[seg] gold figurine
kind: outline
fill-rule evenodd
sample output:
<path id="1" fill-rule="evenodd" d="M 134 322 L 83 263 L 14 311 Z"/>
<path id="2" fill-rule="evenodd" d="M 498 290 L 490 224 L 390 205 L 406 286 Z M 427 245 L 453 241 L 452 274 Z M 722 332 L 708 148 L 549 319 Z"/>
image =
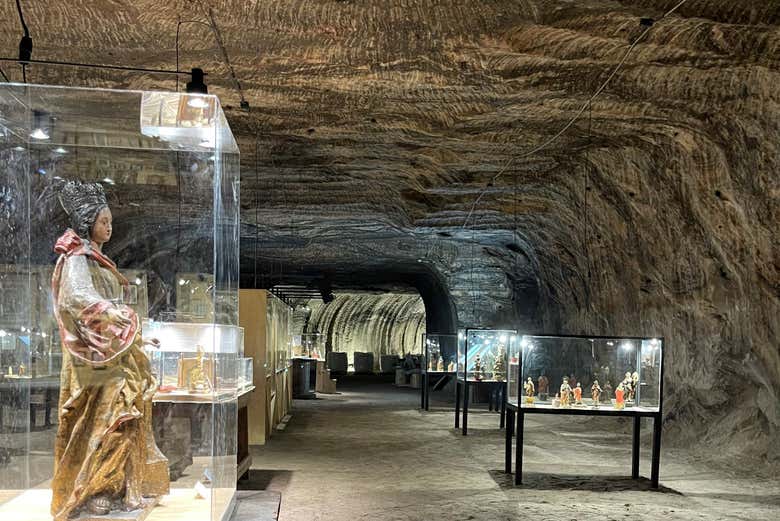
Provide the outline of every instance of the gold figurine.
<path id="1" fill-rule="evenodd" d="M 193 392 L 207 392 L 211 391 L 211 384 L 206 374 L 203 357 L 204 351 L 202 346 L 198 344 L 197 349 L 196 362 L 190 371 L 188 381 L 188 389 Z"/>

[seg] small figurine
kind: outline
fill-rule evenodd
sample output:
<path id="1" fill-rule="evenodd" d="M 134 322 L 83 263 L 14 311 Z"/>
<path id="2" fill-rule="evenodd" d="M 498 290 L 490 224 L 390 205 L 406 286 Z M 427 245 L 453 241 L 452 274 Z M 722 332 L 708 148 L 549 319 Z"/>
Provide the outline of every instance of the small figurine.
<path id="1" fill-rule="evenodd" d="M 524 383 L 525 399 L 525 403 L 529 404 L 533 404 L 534 400 L 535 388 L 531 377 L 528 377 L 527 381 Z"/>
<path id="2" fill-rule="evenodd" d="M 548 378 L 544 375 L 540 375 L 538 379 L 538 392 L 540 400 L 545 401 L 547 400 L 549 391 L 549 382 Z"/>
<path id="3" fill-rule="evenodd" d="M 444 372 L 444 361 L 442 356 L 439 356 L 439 357 L 436 369 L 439 372 Z"/>
<path id="4" fill-rule="evenodd" d="M 602 401 L 607 403 L 611 401 L 613 392 L 613 389 L 608 380 L 603 390 Z"/>
<path id="5" fill-rule="evenodd" d="M 573 390 L 573 392 L 575 400 L 575 405 L 578 406 L 583 406 L 582 399 L 582 391 L 581 384 L 578 382 L 576 386 Z"/>
<path id="6" fill-rule="evenodd" d="M 13 371 L 13 370 L 12 366 L 8 366 L 8 369 L 7 376 L 14 376 Z"/>
<path id="7" fill-rule="evenodd" d="M 500 346 L 499 344 L 498 352 L 493 363 L 493 378 L 495 381 L 502 382 L 506 380 L 506 352 L 505 348 L 502 343 Z"/>
<path id="8" fill-rule="evenodd" d="M 564 377 L 562 385 L 560 387 L 560 403 L 561 407 L 570 407 L 570 397 L 572 392 L 572 388 L 570 386 L 568 377 Z"/>
<path id="9" fill-rule="evenodd" d="M 19 366 L 18 371 L 18 376 L 25 376 L 26 371 L 26 367 L 22 362 Z"/>
<path id="10" fill-rule="evenodd" d="M 455 371 L 455 362 L 453 361 L 451 361 L 448 366 L 447 371 L 451 373 L 454 373 Z"/>
<path id="11" fill-rule="evenodd" d="M 615 391 L 615 408 L 620 410 L 625 408 L 625 404 L 624 397 L 625 389 L 624 384 L 625 383 L 621 382 Z"/>
<path id="12" fill-rule="evenodd" d="M 631 392 L 629 398 L 630 401 L 635 402 L 636 392 L 639 386 L 639 373 L 635 371 L 631 374 L 632 384 Z"/>
<path id="13" fill-rule="evenodd" d="M 206 392 L 211 390 L 211 386 L 204 369 L 203 352 L 203 347 L 199 345 L 197 347 L 197 356 L 196 354 L 197 361 L 194 367 L 190 370 L 188 386 L 190 391 L 201 392 Z"/>
<path id="14" fill-rule="evenodd" d="M 569 384 L 572 389 L 574 389 L 575 388 L 577 384 L 577 380 L 575 376 L 573 375 L 572 374 L 569 378 Z"/>
<path id="15" fill-rule="evenodd" d="M 599 385 L 598 380 L 594 380 L 591 389 L 591 394 L 594 408 L 599 408 L 600 397 L 603 389 Z"/>
<path id="16" fill-rule="evenodd" d="M 472 373 L 474 380 L 481 381 L 484 377 L 484 372 L 479 354 L 477 354 L 475 359 L 474 366 Z"/>
<path id="17" fill-rule="evenodd" d="M 430 359 L 429 361 L 428 368 L 428 372 L 434 372 L 434 368 L 433 359 Z"/>
<path id="18" fill-rule="evenodd" d="M 633 402 L 634 397 L 635 393 L 634 385 L 631 373 L 626 371 L 623 381 L 619 384 L 623 386 L 624 395 L 629 402 Z"/>
<path id="19" fill-rule="evenodd" d="M 555 408 L 559 408 L 561 405 L 561 401 L 558 394 L 557 393 L 552 401 L 552 407 Z"/>

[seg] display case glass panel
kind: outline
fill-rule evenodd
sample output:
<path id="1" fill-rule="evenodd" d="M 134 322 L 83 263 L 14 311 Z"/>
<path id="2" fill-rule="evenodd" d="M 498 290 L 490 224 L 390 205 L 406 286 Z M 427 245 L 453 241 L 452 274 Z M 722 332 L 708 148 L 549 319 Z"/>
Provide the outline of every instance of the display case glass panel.
<path id="1" fill-rule="evenodd" d="M 520 375 L 520 368 L 519 363 L 521 350 L 520 346 L 521 342 L 521 336 L 516 334 L 510 334 L 507 355 L 507 403 L 514 405 L 518 403 L 519 390 L 521 386 L 517 385 Z"/>
<path id="2" fill-rule="evenodd" d="M 227 518 L 233 506 L 236 480 L 236 416 L 241 352 L 235 331 L 238 320 L 239 155 L 217 97 L 175 93 L 124 91 L 0 84 L 0 236 L 5 243 L 0 253 L 0 370 L 0 519 L 74 519 L 87 510 L 140 517 L 162 515 L 171 520 L 217 521 Z M 179 387 L 180 360 L 195 357 L 184 379 L 197 385 L 189 401 L 162 400 L 157 385 Z"/>
<path id="3" fill-rule="evenodd" d="M 457 335 L 435 334 L 422 334 L 423 356 L 422 371 L 429 373 L 455 373 L 457 369 Z"/>
<path id="4" fill-rule="evenodd" d="M 472 381 L 506 381 L 507 375 L 507 356 L 510 337 L 517 332 L 513 330 L 485 329 L 466 329 L 460 331 L 458 337 L 458 379 Z"/>
<path id="5" fill-rule="evenodd" d="M 626 411 L 655 412 L 659 411 L 661 396 L 661 368 L 663 352 L 663 340 L 659 338 L 585 337 L 565 336 L 539 336 L 525 335 L 520 338 L 520 355 L 521 378 L 519 382 L 510 382 L 516 389 L 514 395 L 509 395 L 509 403 L 526 407 L 572 408 L 589 408 L 604 411 Z"/>

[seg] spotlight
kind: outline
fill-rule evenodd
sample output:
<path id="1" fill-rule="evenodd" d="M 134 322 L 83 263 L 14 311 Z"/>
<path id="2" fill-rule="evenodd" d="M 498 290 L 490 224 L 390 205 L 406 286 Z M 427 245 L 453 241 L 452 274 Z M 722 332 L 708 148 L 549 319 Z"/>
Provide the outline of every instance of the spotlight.
<path id="1" fill-rule="evenodd" d="M 192 108 L 204 109 L 209 107 L 209 103 L 201 96 L 190 96 L 188 100 L 187 105 Z"/>
<path id="2" fill-rule="evenodd" d="M 141 285 L 142 281 L 140 277 L 136 277 L 135 280 L 135 284 L 137 285 Z"/>
<path id="3" fill-rule="evenodd" d="M 102 182 L 110 185 L 114 185 L 115 183 L 113 180 L 113 179 L 107 177 L 102 179 Z"/>
<path id="4" fill-rule="evenodd" d="M 41 110 L 33 110 L 33 129 L 29 136 L 32 138 L 38 140 L 47 140 L 50 136 L 51 119 L 49 114 Z"/>
<path id="5" fill-rule="evenodd" d="M 625 350 L 632 350 L 633 348 L 633 344 L 629 342 L 626 342 L 621 345 L 621 347 Z"/>
<path id="6" fill-rule="evenodd" d="M 67 152 L 67 150 L 61 146 L 59 147 L 55 148 L 53 152 L 59 154 L 66 154 Z"/>
<path id="7" fill-rule="evenodd" d="M 24 151 L 27 150 L 23 147 L 21 146 L 17 146 L 12 149 L 15 151 Z"/>
<path id="8" fill-rule="evenodd" d="M 191 81 L 186 84 L 186 92 L 189 93 L 208 94 L 208 90 L 207 86 L 204 82 L 204 71 L 199 68 L 192 68 L 191 71 Z"/>

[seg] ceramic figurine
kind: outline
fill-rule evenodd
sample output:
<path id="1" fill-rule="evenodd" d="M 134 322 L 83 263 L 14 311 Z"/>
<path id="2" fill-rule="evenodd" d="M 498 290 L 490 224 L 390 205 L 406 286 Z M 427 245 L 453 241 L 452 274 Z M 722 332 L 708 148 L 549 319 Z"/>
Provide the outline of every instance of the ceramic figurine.
<path id="1" fill-rule="evenodd" d="M 552 401 L 552 406 L 553 408 L 557 408 L 561 407 L 561 401 L 558 394 L 557 393 Z"/>
<path id="2" fill-rule="evenodd" d="M 582 391 L 581 384 L 577 383 L 576 387 L 573 390 L 574 397 L 575 401 L 575 405 L 579 406 L 583 406 L 582 399 Z"/>
<path id="3" fill-rule="evenodd" d="M 635 371 L 631 376 L 632 382 L 631 393 L 629 397 L 629 401 L 635 402 L 636 396 L 636 392 L 639 387 L 639 373 Z"/>
<path id="4" fill-rule="evenodd" d="M 603 390 L 602 401 L 607 403 L 611 401 L 613 392 L 613 389 L 608 380 L 605 385 Z"/>
<path id="5" fill-rule="evenodd" d="M 534 402 L 535 388 L 531 377 L 528 377 L 527 381 L 524 383 L 525 399 L 525 403 L 529 404 L 533 404 Z"/>
<path id="6" fill-rule="evenodd" d="M 493 363 L 493 379 L 499 382 L 502 382 L 506 380 L 506 351 L 504 345 L 499 345 L 498 352 Z"/>
<path id="7" fill-rule="evenodd" d="M 624 397 L 625 391 L 624 383 L 621 382 L 615 391 L 615 409 L 624 409 L 625 405 Z"/>
<path id="8" fill-rule="evenodd" d="M 8 369 L 7 376 L 13 376 L 13 370 L 12 366 L 8 366 Z"/>
<path id="9" fill-rule="evenodd" d="M 439 357 L 436 369 L 439 372 L 444 372 L 444 361 L 442 356 L 439 356 Z"/>
<path id="10" fill-rule="evenodd" d="M 434 372 L 434 366 L 433 359 L 430 359 L 429 361 L 428 368 L 428 372 Z"/>
<path id="11" fill-rule="evenodd" d="M 599 385 L 598 380 L 594 380 L 594 382 L 591 388 L 591 394 L 594 408 L 599 408 L 600 397 L 603 389 Z"/>
<path id="12" fill-rule="evenodd" d="M 484 377 L 484 372 L 481 361 L 480 356 L 476 355 L 474 366 L 472 373 L 474 380 L 481 381 Z"/>
<path id="13" fill-rule="evenodd" d="M 561 407 L 566 407 L 570 406 L 570 401 L 571 397 L 572 389 L 569 384 L 569 378 L 564 376 L 562 385 L 560 387 L 560 403 Z"/>
<path id="14" fill-rule="evenodd" d="M 23 363 L 19 365 L 18 370 L 18 376 L 25 376 L 26 372 L 26 367 Z"/>
<path id="15" fill-rule="evenodd" d="M 144 342 L 141 335 L 140 321 L 134 310 L 121 302 L 128 281 L 101 249 L 112 236 L 112 217 L 102 185 L 67 181 L 62 188 L 58 199 L 71 221 L 71 226 L 56 242 L 54 250 L 59 256 L 52 277 L 53 308 L 62 341 L 62 363 L 59 417 L 54 449 L 51 513 L 54 521 L 64 521 L 77 516 L 104 516 L 114 511 L 129 511 L 144 508 L 151 503 L 144 496 L 167 494 L 169 490 L 168 462 L 156 446 L 152 430 L 152 401 L 157 385 L 143 344 L 160 345 L 155 341 Z"/>
<path id="16" fill-rule="evenodd" d="M 549 389 L 549 382 L 548 378 L 544 375 L 540 375 L 538 379 L 538 392 L 540 400 L 546 401 L 548 397 Z"/>
<path id="17" fill-rule="evenodd" d="M 623 385 L 624 397 L 628 402 L 633 402 L 633 398 L 635 393 L 634 385 L 633 384 L 633 380 L 630 372 L 626 372 L 623 380 L 621 383 L 622 387 Z"/>
<path id="18" fill-rule="evenodd" d="M 453 361 L 451 361 L 448 366 L 447 371 L 451 373 L 454 373 L 455 371 L 455 362 Z"/>

